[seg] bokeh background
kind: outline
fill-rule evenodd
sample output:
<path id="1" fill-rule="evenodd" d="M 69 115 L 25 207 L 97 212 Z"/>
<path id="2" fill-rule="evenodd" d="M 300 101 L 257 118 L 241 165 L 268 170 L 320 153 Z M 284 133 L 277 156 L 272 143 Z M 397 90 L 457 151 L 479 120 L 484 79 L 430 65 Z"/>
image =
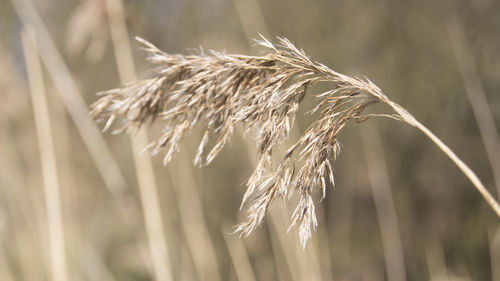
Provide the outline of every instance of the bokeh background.
<path id="1" fill-rule="evenodd" d="M 149 138 L 159 135 L 161 122 L 133 136 L 102 134 L 87 116 L 88 108 L 97 99 L 96 92 L 117 87 L 138 77 L 148 77 L 149 66 L 133 36 L 144 37 L 168 53 L 189 53 L 200 47 L 231 53 L 258 54 L 264 50 L 252 44 L 259 33 L 269 38 L 286 37 L 313 58 L 344 74 L 369 77 L 393 100 L 404 106 L 454 150 L 474 170 L 497 199 L 500 191 L 500 144 L 498 137 L 500 115 L 500 2 L 494 0 L 456 1 L 413 1 L 379 0 L 330 1 L 196 0 L 0 0 L 0 280 L 394 280 L 500 280 L 500 222 L 465 176 L 427 139 L 415 129 L 391 119 L 379 118 L 348 126 L 341 135 L 342 152 L 334 163 L 336 186 L 329 189 L 325 200 L 317 202 L 318 228 L 305 250 L 300 247 L 296 229 L 287 231 L 294 202 L 276 201 L 261 227 L 245 240 L 231 234 L 234 225 L 246 215 L 239 208 L 245 181 L 255 166 L 255 146 L 241 129 L 212 165 L 199 169 L 191 165 L 201 133 L 193 132 L 168 167 L 161 166 L 161 157 L 138 154 Z M 315 119 L 306 112 L 314 106 L 314 89 L 303 103 L 291 142 Z"/>

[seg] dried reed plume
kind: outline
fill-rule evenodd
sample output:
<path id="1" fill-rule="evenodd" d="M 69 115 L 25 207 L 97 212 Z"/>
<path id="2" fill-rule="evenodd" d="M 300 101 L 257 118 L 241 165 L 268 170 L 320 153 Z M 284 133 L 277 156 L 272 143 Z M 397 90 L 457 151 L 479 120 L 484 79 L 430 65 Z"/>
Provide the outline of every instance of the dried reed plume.
<path id="1" fill-rule="evenodd" d="M 312 195 L 314 190 L 319 190 L 324 199 L 328 180 L 334 185 L 334 178 L 330 160 L 335 158 L 339 151 L 338 135 L 349 121 L 361 121 L 374 115 L 362 114 L 366 107 L 378 103 L 386 104 L 395 111 L 394 115 L 384 115 L 407 123 L 418 128 L 439 146 L 471 180 L 499 216 L 500 207 L 472 171 L 444 144 L 402 107 L 389 100 L 375 84 L 368 80 L 350 77 L 334 71 L 322 64 L 314 61 L 285 38 L 278 38 L 279 44 L 274 44 L 263 37 L 257 42 L 271 51 L 267 54 L 257 56 L 229 55 L 212 51 L 208 55 L 172 55 L 163 52 L 147 41 L 137 38 L 145 47 L 151 62 L 157 66 L 153 78 L 134 82 L 121 88 L 99 93 L 104 96 L 93 105 L 92 119 L 107 120 L 104 130 L 108 129 L 119 115 L 124 119 L 122 126 L 113 132 L 118 133 L 138 128 L 148 120 L 161 118 L 164 125 L 162 135 L 147 147 L 155 154 L 165 148 L 164 165 L 168 163 L 179 147 L 182 137 L 186 135 L 200 122 L 206 128 L 194 160 L 197 166 L 209 164 L 230 140 L 237 124 L 254 133 L 258 149 L 258 164 L 246 184 L 247 188 L 242 205 L 253 195 L 253 201 L 248 210 L 248 219 L 237 226 L 236 231 L 247 236 L 261 223 L 271 202 L 278 196 L 288 200 L 295 190 L 300 194 L 299 202 L 292 216 L 291 227 L 299 224 L 299 234 L 303 247 L 311 236 L 311 226 L 316 229 L 317 223 Z M 275 170 L 270 167 L 272 148 L 287 139 L 300 103 L 305 96 L 309 87 L 319 82 L 328 83 L 331 89 L 318 95 L 319 101 L 313 112 L 319 112 L 320 116 L 296 143 L 290 147 Z M 216 141 L 208 153 L 204 151 L 211 137 Z"/>

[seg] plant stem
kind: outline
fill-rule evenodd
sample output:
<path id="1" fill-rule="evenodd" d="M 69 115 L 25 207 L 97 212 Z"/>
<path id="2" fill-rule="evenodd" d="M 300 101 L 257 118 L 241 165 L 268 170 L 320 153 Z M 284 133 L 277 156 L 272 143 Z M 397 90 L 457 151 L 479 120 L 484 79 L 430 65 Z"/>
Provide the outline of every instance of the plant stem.
<path id="1" fill-rule="evenodd" d="M 56 281 L 63 281 L 68 280 L 68 273 L 66 255 L 66 247 L 60 185 L 56 158 L 55 145 L 52 133 L 47 97 L 39 55 L 37 49 L 36 42 L 31 41 L 27 32 L 33 31 L 27 26 L 27 31 L 23 31 L 21 35 L 29 82 L 30 89 L 32 96 L 32 102 L 38 139 L 44 188 L 45 201 L 47 214 L 47 224 L 49 243 L 50 275 L 50 279 Z"/>
<path id="2" fill-rule="evenodd" d="M 481 194 L 499 218 L 500 218 L 500 205 L 486 188 L 478 177 L 454 152 L 435 135 L 426 127 L 421 123 L 412 115 L 400 106 L 392 101 L 384 101 L 395 110 L 402 119 L 402 121 L 411 125 L 417 128 L 423 133 L 441 149 L 455 164 L 464 174 L 472 183 L 474 186 Z"/>
<path id="3" fill-rule="evenodd" d="M 172 275 L 170 262 L 168 254 L 168 245 L 162 215 L 153 165 L 149 155 L 140 155 L 141 150 L 149 143 L 147 131 L 143 129 L 131 138 L 134 161 L 144 218 L 148 239 L 148 243 L 152 261 L 152 267 L 155 280 L 160 281 L 169 281 L 173 279 Z M 121 82 L 126 83 L 137 79 L 133 59 L 128 33 L 125 21 L 123 2 L 120 0 L 107 0 L 106 5 L 109 21 L 109 27 L 115 55 L 115 59 Z"/>

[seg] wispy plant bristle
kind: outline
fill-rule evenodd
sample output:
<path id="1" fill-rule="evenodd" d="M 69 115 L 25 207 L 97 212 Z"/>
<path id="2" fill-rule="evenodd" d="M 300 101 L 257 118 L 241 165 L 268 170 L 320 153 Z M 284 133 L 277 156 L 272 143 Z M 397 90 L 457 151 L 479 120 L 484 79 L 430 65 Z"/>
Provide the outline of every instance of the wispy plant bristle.
<path id="1" fill-rule="evenodd" d="M 328 180 L 333 186 L 334 176 L 330 162 L 339 152 L 338 135 L 348 122 L 354 120 L 364 120 L 372 115 L 362 115 L 366 107 L 379 102 L 389 105 L 396 113 L 390 117 L 401 120 L 413 126 L 422 126 L 406 110 L 389 100 L 372 81 L 351 77 L 334 71 L 322 64 L 315 62 L 285 38 L 278 38 L 278 44 L 274 44 L 263 37 L 256 42 L 270 51 L 266 54 L 258 56 L 230 55 L 213 51 L 208 55 L 174 55 L 163 52 L 147 41 L 137 38 L 149 54 L 148 59 L 157 66 L 152 78 L 134 82 L 121 88 L 102 92 L 103 97 L 93 105 L 92 118 L 107 120 L 105 131 L 119 116 L 124 121 L 115 133 L 138 128 L 148 120 L 161 119 L 163 134 L 149 146 L 153 154 L 165 150 L 164 165 L 168 163 L 178 149 L 182 139 L 199 123 L 206 127 L 194 161 L 198 165 L 208 165 L 230 140 L 237 125 L 241 125 L 255 134 L 258 151 L 258 164 L 246 184 L 247 189 L 242 201 L 242 205 L 253 196 L 246 220 L 237 226 L 236 231 L 247 237 L 262 222 L 269 206 L 277 196 L 287 200 L 295 190 L 299 195 L 299 202 L 292 216 L 291 227 L 298 224 L 300 239 L 304 247 L 317 223 L 312 193 L 318 190 L 325 197 Z M 273 147 L 287 139 L 300 104 L 310 87 L 318 83 L 328 83 L 329 90 L 318 95 L 318 103 L 314 110 L 319 112 L 319 117 L 283 156 L 277 169 L 272 170 L 270 166 Z M 210 138 L 215 140 L 214 145 L 205 153 Z"/>

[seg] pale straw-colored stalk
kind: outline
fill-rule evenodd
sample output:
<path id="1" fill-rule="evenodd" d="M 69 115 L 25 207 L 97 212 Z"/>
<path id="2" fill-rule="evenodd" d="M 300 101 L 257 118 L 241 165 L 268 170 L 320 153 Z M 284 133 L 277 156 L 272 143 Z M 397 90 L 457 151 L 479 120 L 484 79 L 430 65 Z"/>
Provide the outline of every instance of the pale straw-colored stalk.
<path id="1" fill-rule="evenodd" d="M 476 67 L 476 62 L 473 57 L 472 53 L 463 28 L 458 19 L 455 18 L 448 23 L 448 31 L 456 60 L 464 83 L 466 93 L 480 133 L 492 170 L 497 189 L 497 194 L 500 194 L 500 139 L 492 112 L 488 103 L 487 97 Z"/>
<path id="2" fill-rule="evenodd" d="M 113 202 L 116 206 L 121 218 L 128 228 L 135 227 L 136 222 L 132 221 L 130 214 L 130 210 L 139 210 L 137 203 L 128 191 L 127 183 L 117 163 L 114 159 L 104 139 L 97 126 L 88 122 L 88 110 L 83 95 L 64 60 L 58 50 L 52 38 L 40 16 L 30 0 L 11 0 L 16 12 L 24 26 L 31 26 L 35 32 L 28 34 L 32 40 L 36 40 L 38 51 L 46 69 L 53 82 L 55 87 L 63 102 L 81 137 L 105 184 L 112 196 Z"/>
<path id="3" fill-rule="evenodd" d="M 447 27 L 457 64 L 463 79 L 466 93 L 480 133 L 492 169 L 493 175 L 497 190 L 497 195 L 500 195 L 500 139 L 494 119 L 494 118 L 487 100 L 485 91 L 477 70 L 476 63 L 466 36 L 463 25 L 455 15 L 448 23 Z M 492 265 L 492 270 L 493 280 L 500 280 L 500 272 L 497 267 L 500 263 L 500 242 L 500 227 L 496 232 L 494 232 L 490 242 L 490 253 Z"/>
<path id="4" fill-rule="evenodd" d="M 321 271 L 319 267 L 318 255 L 317 251 L 313 247 L 309 247 L 303 251 L 302 250 L 299 241 L 291 239 L 291 237 L 282 230 L 287 228 L 287 215 L 284 209 L 277 206 L 269 211 L 268 223 L 273 233 L 276 233 L 276 237 L 280 247 L 284 255 L 285 260 L 293 280 L 306 280 L 317 281 L 322 280 Z"/>
<path id="5" fill-rule="evenodd" d="M 242 240 L 230 235 L 226 232 L 227 226 L 222 226 L 222 234 L 234 267 L 237 277 L 239 281 L 255 281 L 257 280 L 254 274 L 248 255 L 244 242 Z"/>
<path id="6" fill-rule="evenodd" d="M 273 247 L 276 247 L 276 251 L 279 249 L 283 255 L 283 258 L 289 273 L 292 281 L 297 281 L 301 280 L 304 276 L 304 268 L 301 267 L 298 260 L 295 249 L 294 244 L 290 241 L 290 237 L 282 230 L 286 225 L 282 218 L 286 217 L 282 214 L 283 210 L 271 210 L 267 219 L 268 224 L 274 239 L 272 239 Z M 278 256 L 275 252 L 275 256 L 278 257 Z"/>
<path id="7" fill-rule="evenodd" d="M 204 217 L 199 193 L 193 180 L 194 174 L 191 167 L 181 164 L 184 168 L 180 171 L 169 166 L 170 173 L 182 178 L 181 181 L 174 181 L 173 189 L 180 209 L 181 223 L 185 232 L 189 250 L 194 261 L 196 271 L 201 279 L 216 281 L 220 280 L 217 258 Z M 140 152 L 149 143 L 145 127 L 131 137 L 142 202 L 149 239 L 155 274 L 157 280 L 167 280 L 172 278 L 170 263 L 167 253 L 167 239 L 161 219 L 160 204 L 151 161 L 148 155 L 139 156 Z M 116 58 L 117 66 L 123 84 L 136 79 L 135 69 L 123 12 L 123 4 L 121 0 L 106 0 L 110 23 L 110 30 Z M 182 157 L 179 161 L 185 161 Z"/>
<path id="8" fill-rule="evenodd" d="M 101 133 L 97 126 L 88 122 L 88 110 L 82 94 L 57 48 L 40 16 L 33 5 L 30 0 L 11 0 L 16 12 L 24 26 L 32 26 L 34 33 L 31 39 L 37 41 L 38 45 L 38 51 L 41 55 L 41 59 L 57 90 L 60 95 L 65 106 L 94 162 L 106 185 L 120 206 L 124 200 L 128 204 L 133 203 L 126 198 L 125 191 L 127 187 L 126 181 L 111 153 Z M 131 207 L 128 206 L 119 209 L 123 210 Z"/>
<path id="9" fill-rule="evenodd" d="M 12 273 L 18 278 L 25 280 L 35 280 L 47 275 L 47 271 L 50 267 L 47 245 L 46 214 L 43 197 L 43 188 L 40 188 L 41 177 L 27 177 L 31 170 L 24 164 L 38 154 L 36 131 L 34 124 L 30 124 L 30 128 L 22 133 L 17 132 L 15 124 L 21 121 L 28 111 L 32 111 L 28 89 L 28 83 L 22 80 L 19 71 L 19 67 L 14 62 L 12 57 L 0 42 L 0 84 L 3 94 L 0 104 L 0 130 L 4 133 L 0 135 L 0 164 L 2 168 L 0 172 L 0 196 L 1 200 L 0 215 L 0 238 L 7 260 L 7 266 L 11 267 Z M 14 269 L 12 262 L 20 266 Z"/>
<path id="10" fill-rule="evenodd" d="M 134 161 L 139 188 L 144 220 L 146 225 L 146 229 L 155 279 L 159 281 L 167 281 L 172 280 L 171 268 L 168 253 L 168 246 L 162 217 L 161 210 L 155 177 L 152 163 L 149 155 L 141 155 L 140 152 L 149 142 L 146 129 L 142 129 L 135 136 L 131 136 L 131 141 L 133 149 Z M 123 4 L 121 0 L 106 0 L 106 6 L 108 17 L 109 27 L 114 49 L 115 59 L 121 82 L 125 84 L 136 79 L 135 67 L 129 41 L 129 38 L 124 16 L 123 8 Z"/>
<path id="11" fill-rule="evenodd" d="M 393 198 L 388 170 L 383 150 L 383 146 L 378 129 L 375 124 L 370 124 L 361 130 L 364 147 L 364 151 L 366 158 L 368 173 L 371 189 L 375 204 L 375 207 L 379 223 L 384 253 L 388 281 L 402 281 L 406 280 L 406 274 L 403 250 L 400 232 Z"/>
<path id="12" fill-rule="evenodd" d="M 38 139 L 44 190 L 46 210 L 47 212 L 47 225 L 49 241 L 50 273 L 51 280 L 58 281 L 63 281 L 68 280 L 68 273 L 66 257 L 66 248 L 64 227 L 62 211 L 61 195 L 56 157 L 55 152 L 55 143 L 53 138 L 44 80 L 36 45 L 30 38 L 24 30 L 21 35 L 27 70 L 30 89 L 32 96 L 32 103 Z"/>
<path id="13" fill-rule="evenodd" d="M 193 260 L 195 269 L 199 279 L 210 281 L 220 281 L 221 277 L 219 271 L 219 266 L 216 253 L 216 249 L 211 237 L 203 209 L 202 198 L 196 182 L 192 164 L 188 159 L 186 148 L 182 148 L 176 160 L 176 165 L 172 165 L 168 168 L 176 201 L 179 207 L 179 211 L 180 223 L 186 239 L 187 247 Z"/>

